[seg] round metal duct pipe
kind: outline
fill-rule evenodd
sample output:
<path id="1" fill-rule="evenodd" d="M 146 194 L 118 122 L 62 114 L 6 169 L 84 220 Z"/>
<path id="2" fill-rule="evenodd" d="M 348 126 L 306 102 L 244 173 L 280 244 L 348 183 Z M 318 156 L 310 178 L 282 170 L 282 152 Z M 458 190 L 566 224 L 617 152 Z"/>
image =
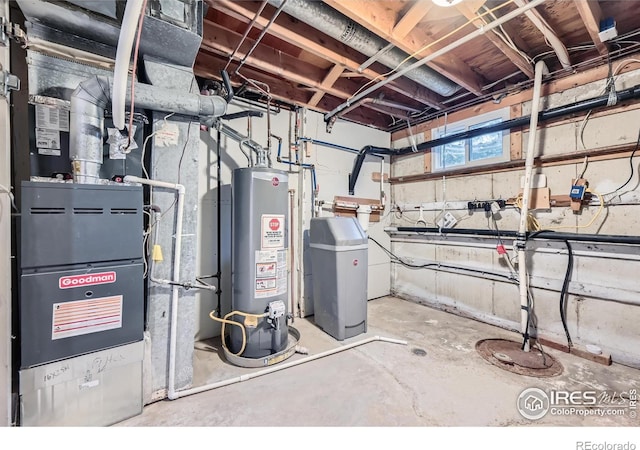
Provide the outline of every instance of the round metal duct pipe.
<path id="1" fill-rule="evenodd" d="M 293 17 L 311 26 L 369 57 L 373 56 L 388 45 L 386 41 L 322 2 L 305 0 L 288 0 L 284 6 L 283 11 Z M 443 96 L 450 96 L 460 90 L 460 86 L 426 66 L 422 66 L 406 73 L 406 77 L 427 88 Z M 395 68 L 407 58 L 408 54 L 396 48 L 394 48 L 379 56 L 378 61 L 389 68 Z M 279 8 L 284 0 L 268 0 L 271 5 Z"/>

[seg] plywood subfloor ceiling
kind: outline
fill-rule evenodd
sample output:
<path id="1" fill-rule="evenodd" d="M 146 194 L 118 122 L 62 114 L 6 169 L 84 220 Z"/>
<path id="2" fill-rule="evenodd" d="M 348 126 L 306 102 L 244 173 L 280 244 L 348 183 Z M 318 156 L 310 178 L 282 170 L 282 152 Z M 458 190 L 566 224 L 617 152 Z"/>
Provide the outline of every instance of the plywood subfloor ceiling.
<path id="1" fill-rule="evenodd" d="M 418 68 L 374 91 L 358 102 L 352 102 L 354 95 L 397 70 L 436 52 L 526 4 L 527 0 L 342 0 L 278 0 L 256 1 L 208 0 L 201 49 L 195 64 L 196 75 L 208 80 L 220 80 L 220 71 L 226 68 L 239 95 L 264 102 L 268 98 L 326 113 L 349 104 L 338 116 L 390 132 L 486 100 L 497 100 L 531 86 L 536 61 L 544 60 L 550 71 L 545 80 L 560 78 L 637 53 L 640 46 L 640 0 L 550 0 L 422 64 Z M 600 34 L 601 23 L 615 22 L 617 36 L 603 40 Z M 442 7 L 437 3 L 456 3 Z"/>

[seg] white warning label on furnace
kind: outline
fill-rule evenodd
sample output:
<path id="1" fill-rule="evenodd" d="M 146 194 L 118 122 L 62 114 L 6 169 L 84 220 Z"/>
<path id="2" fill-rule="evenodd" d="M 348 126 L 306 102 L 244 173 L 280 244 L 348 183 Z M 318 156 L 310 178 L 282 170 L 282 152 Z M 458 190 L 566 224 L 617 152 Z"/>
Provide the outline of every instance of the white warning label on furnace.
<path id="1" fill-rule="evenodd" d="M 122 327 L 123 295 L 67 302 L 53 304 L 52 336 L 52 340 L 88 334 Z"/>
<path id="2" fill-rule="evenodd" d="M 56 107 L 41 105 L 39 104 L 35 106 L 36 112 L 36 127 L 42 129 L 55 130 L 69 132 L 69 110 Z"/>
<path id="3" fill-rule="evenodd" d="M 285 215 L 271 215 L 263 214 L 261 222 L 261 249 L 281 249 L 285 247 L 285 236 L 284 232 L 285 226 Z"/>
<path id="4" fill-rule="evenodd" d="M 287 283 L 286 250 L 257 250 L 256 255 L 255 290 L 254 294 L 255 298 L 264 298 L 271 297 L 286 293 L 287 287 Z"/>
<path id="5" fill-rule="evenodd" d="M 42 128 L 36 128 L 36 146 L 39 148 L 60 149 L 61 140 L 60 137 L 60 131 L 56 130 L 50 130 Z"/>

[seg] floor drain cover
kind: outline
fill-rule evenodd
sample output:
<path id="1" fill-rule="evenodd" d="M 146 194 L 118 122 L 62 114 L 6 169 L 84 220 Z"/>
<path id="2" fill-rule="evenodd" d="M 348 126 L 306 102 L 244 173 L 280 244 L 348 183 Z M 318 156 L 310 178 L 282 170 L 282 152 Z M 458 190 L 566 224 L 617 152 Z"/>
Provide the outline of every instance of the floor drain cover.
<path id="1" fill-rule="evenodd" d="M 537 348 L 533 348 L 528 352 L 521 351 L 521 343 L 502 339 L 486 339 L 476 342 L 476 349 L 481 356 L 490 363 L 510 372 L 533 377 L 553 377 L 561 374 L 563 370 L 562 365 L 553 357 Z"/>
<path id="2" fill-rule="evenodd" d="M 427 354 L 428 353 L 424 350 L 420 348 L 414 348 L 413 350 L 412 348 L 412 353 L 417 356 L 426 356 Z"/>

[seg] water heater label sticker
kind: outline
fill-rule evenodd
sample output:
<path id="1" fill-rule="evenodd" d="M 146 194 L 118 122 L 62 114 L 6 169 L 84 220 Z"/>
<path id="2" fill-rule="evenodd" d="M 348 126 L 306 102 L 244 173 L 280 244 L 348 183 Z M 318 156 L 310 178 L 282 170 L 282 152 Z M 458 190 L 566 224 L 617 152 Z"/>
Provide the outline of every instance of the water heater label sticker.
<path id="1" fill-rule="evenodd" d="M 256 263 L 277 263 L 278 259 L 278 254 L 276 250 L 262 250 L 264 251 L 256 250 Z"/>
<path id="2" fill-rule="evenodd" d="M 39 104 L 35 106 L 36 118 L 36 128 L 39 128 L 69 132 L 69 110 L 50 106 L 40 105 Z"/>
<path id="3" fill-rule="evenodd" d="M 276 278 L 266 278 L 264 279 L 256 279 L 255 298 L 264 298 L 274 296 L 276 295 Z"/>
<path id="4" fill-rule="evenodd" d="M 40 128 L 36 128 L 35 132 L 36 134 L 36 147 L 41 148 L 56 149 L 60 150 L 60 131 Z"/>
<path id="5" fill-rule="evenodd" d="M 276 295 L 283 294 L 287 292 L 287 253 L 286 249 L 284 250 L 278 250 L 277 264 L 276 285 Z"/>
<path id="6" fill-rule="evenodd" d="M 273 263 L 256 263 L 256 278 L 271 278 L 276 277 L 276 263 L 272 262 Z"/>
<path id="7" fill-rule="evenodd" d="M 277 284 L 278 262 L 279 255 L 277 250 L 257 250 L 255 253 L 256 266 L 255 281 L 255 287 L 254 298 L 267 298 L 277 295 Z"/>
<path id="8" fill-rule="evenodd" d="M 285 215 L 273 215 L 263 214 L 261 222 L 261 237 L 262 235 L 261 246 L 262 249 L 281 249 L 285 247 L 285 238 L 284 234 L 285 224 Z"/>
<path id="9" fill-rule="evenodd" d="M 58 303 L 53 303 L 52 340 L 53 340 L 88 334 L 122 327 L 123 295 Z"/>

